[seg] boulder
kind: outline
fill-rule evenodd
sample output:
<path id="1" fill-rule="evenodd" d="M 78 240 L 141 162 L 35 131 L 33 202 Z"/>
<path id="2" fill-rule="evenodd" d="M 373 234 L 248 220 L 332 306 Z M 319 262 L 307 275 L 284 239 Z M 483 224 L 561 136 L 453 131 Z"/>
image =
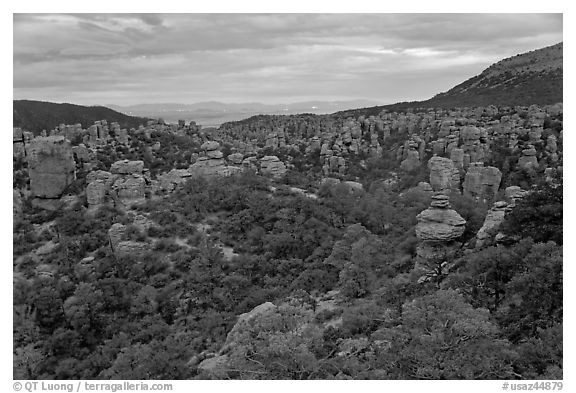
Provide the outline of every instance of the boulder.
<path id="1" fill-rule="evenodd" d="M 263 175 L 270 176 L 276 179 L 281 178 L 286 172 L 286 167 L 284 163 L 276 156 L 265 156 L 260 159 L 260 170 Z"/>
<path id="2" fill-rule="evenodd" d="M 205 359 L 197 366 L 197 370 L 200 375 L 205 375 L 208 377 L 215 379 L 227 379 L 228 377 L 227 369 L 228 357 L 227 355 L 218 355 L 213 357 Z"/>
<path id="3" fill-rule="evenodd" d="M 363 186 L 361 183 L 352 181 L 345 181 L 341 183 L 341 184 L 345 185 L 352 194 L 362 193 L 364 191 Z"/>
<path id="4" fill-rule="evenodd" d="M 235 165 L 242 165 L 243 159 L 244 159 L 244 155 L 240 153 L 233 153 L 228 156 L 227 159 L 229 162 Z"/>
<path id="5" fill-rule="evenodd" d="M 212 151 L 217 150 L 220 148 L 220 144 L 218 142 L 214 141 L 207 141 L 201 145 L 201 149 L 205 150 L 206 151 Z"/>
<path id="6" fill-rule="evenodd" d="M 266 302 L 257 306 L 250 311 L 239 316 L 236 323 L 228 334 L 224 345 L 220 351 L 220 354 L 224 354 L 236 344 L 246 328 L 253 320 L 267 316 L 276 312 L 277 306 L 270 302 Z"/>

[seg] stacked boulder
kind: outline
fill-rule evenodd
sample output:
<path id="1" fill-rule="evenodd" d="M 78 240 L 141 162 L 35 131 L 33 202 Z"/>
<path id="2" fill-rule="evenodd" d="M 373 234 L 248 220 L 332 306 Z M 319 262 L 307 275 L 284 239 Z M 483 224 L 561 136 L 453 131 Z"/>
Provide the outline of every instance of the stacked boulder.
<path id="1" fill-rule="evenodd" d="M 228 176 L 241 170 L 239 167 L 227 166 L 222 153 L 220 150 L 220 144 L 215 141 L 207 141 L 200 147 L 204 150 L 204 155 L 199 157 L 188 169 L 189 173 L 194 176 Z"/>
<path id="2" fill-rule="evenodd" d="M 432 198 L 430 207 L 417 215 L 416 235 L 418 239 L 419 243 L 417 247 L 417 260 L 416 267 L 424 268 L 425 270 L 436 269 L 443 264 L 454 255 L 459 245 L 456 241 L 464 232 L 466 221 L 454 210 L 450 208 L 449 197 L 441 193 L 437 193 Z"/>
<path id="3" fill-rule="evenodd" d="M 419 144 L 415 141 L 411 139 L 406 142 L 399 154 L 403 159 L 400 165 L 401 169 L 408 172 L 414 171 L 416 169 L 420 166 L 420 155 L 418 150 Z"/>
<path id="4" fill-rule="evenodd" d="M 526 149 L 522 150 L 522 155 L 518 161 L 518 167 L 525 169 L 537 169 L 538 165 L 537 152 L 533 145 L 528 145 Z"/>
<path id="5" fill-rule="evenodd" d="M 548 155 L 549 161 L 550 162 L 555 164 L 558 160 L 558 150 L 557 139 L 555 135 L 550 135 L 547 137 L 547 141 L 545 149 Z"/>
<path id="6" fill-rule="evenodd" d="M 505 189 L 505 195 L 508 200 L 510 200 L 510 204 L 508 206 L 510 209 L 516 206 L 517 202 L 521 200 L 528 195 L 529 192 L 522 189 L 518 186 L 510 186 Z"/>
<path id="7" fill-rule="evenodd" d="M 110 172 L 102 171 L 93 171 L 88 174 L 86 178 L 87 183 L 86 194 L 88 205 L 93 208 L 106 204 L 108 196 L 112 198 L 117 206 L 121 205 L 125 207 L 129 207 L 135 204 L 145 201 L 146 195 L 146 189 L 149 182 L 145 174 L 144 165 L 143 161 L 136 161 L 122 160 L 112 164 Z"/>
<path id="8" fill-rule="evenodd" d="M 111 167 L 111 173 L 115 178 L 112 188 L 116 193 L 120 202 L 125 206 L 128 206 L 145 201 L 146 180 L 144 176 L 144 161 L 134 161 L 124 160 L 115 162 Z"/>
<path id="9" fill-rule="evenodd" d="M 39 137 L 32 140 L 28 149 L 28 166 L 30 181 L 30 188 L 33 196 L 42 199 L 57 199 L 61 197 L 64 191 L 75 179 L 75 171 L 76 167 L 72 152 L 70 142 L 62 136 L 52 136 L 48 137 Z"/>

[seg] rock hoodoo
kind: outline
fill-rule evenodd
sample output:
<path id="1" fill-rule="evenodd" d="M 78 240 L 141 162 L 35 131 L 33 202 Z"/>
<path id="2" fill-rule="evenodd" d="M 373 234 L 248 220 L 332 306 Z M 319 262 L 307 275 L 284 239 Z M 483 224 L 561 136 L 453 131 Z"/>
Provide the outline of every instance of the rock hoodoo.
<path id="1" fill-rule="evenodd" d="M 470 164 L 466 173 L 463 185 L 464 193 L 465 195 L 469 195 L 477 199 L 492 200 L 498 192 L 503 173 L 498 168 L 492 167 L 484 167 L 482 162 L 476 162 Z"/>
<path id="2" fill-rule="evenodd" d="M 451 159 L 435 156 L 428 161 L 428 167 L 430 170 L 430 184 L 434 191 L 446 194 L 450 193 L 452 191 L 459 192 L 460 177 L 459 172 L 453 161 Z"/>
<path id="3" fill-rule="evenodd" d="M 228 176 L 241 170 L 241 168 L 233 166 L 227 166 L 222 153 L 220 150 L 220 144 L 215 141 L 208 141 L 201 145 L 201 149 L 205 152 L 188 168 L 189 173 L 194 176 Z"/>
<path id="4" fill-rule="evenodd" d="M 492 208 L 488 211 L 483 225 L 478 232 L 476 236 L 476 247 L 479 248 L 487 246 L 497 233 L 500 226 L 504 220 L 508 205 L 505 201 L 498 201 L 494 203 Z"/>
<path id="5" fill-rule="evenodd" d="M 464 233 L 466 221 L 454 210 L 450 208 L 449 201 L 449 197 L 440 193 L 438 193 L 432 197 L 430 208 L 423 211 L 417 216 L 416 235 L 419 242 L 417 248 L 417 256 L 415 268 L 426 272 L 426 275 L 436 275 L 441 274 L 441 269 L 445 266 L 447 262 L 457 251 L 459 244 L 456 240 Z"/>
<path id="6" fill-rule="evenodd" d="M 75 164 L 70 143 L 62 136 L 52 136 L 48 137 L 39 137 L 32 140 L 29 146 L 28 153 L 28 165 L 30 181 L 30 187 L 33 195 L 40 198 L 48 198 L 52 199 L 59 198 L 63 193 L 67 186 L 71 184 L 75 179 Z"/>

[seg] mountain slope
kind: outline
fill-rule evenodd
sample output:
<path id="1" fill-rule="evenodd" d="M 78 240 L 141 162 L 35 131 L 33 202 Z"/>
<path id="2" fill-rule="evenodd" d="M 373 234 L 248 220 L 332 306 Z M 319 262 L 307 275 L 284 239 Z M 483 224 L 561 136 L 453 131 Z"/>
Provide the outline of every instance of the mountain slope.
<path id="1" fill-rule="evenodd" d="M 338 112 L 334 115 L 345 117 L 347 116 L 376 115 L 383 109 L 399 111 L 409 108 L 444 108 L 486 106 L 490 105 L 507 106 L 521 105 L 526 106 L 534 104 L 543 105 L 552 104 L 563 101 L 563 42 L 555 45 L 510 57 L 492 65 L 478 75 L 471 78 L 443 93 L 438 94 L 432 98 L 424 101 L 405 102 L 389 105 Z"/>
<path id="2" fill-rule="evenodd" d="M 99 106 L 93 106 L 89 107 L 71 104 L 62 104 L 47 102 L 27 100 L 13 100 L 13 126 L 22 128 L 31 131 L 35 133 L 39 133 L 43 130 L 51 130 L 60 124 L 82 124 L 83 128 L 87 128 L 94 123 L 94 121 L 105 119 L 109 122 L 118 122 L 121 126 L 126 128 L 137 127 L 141 124 L 145 124 L 148 119 L 144 118 L 128 116 L 105 107 Z"/>

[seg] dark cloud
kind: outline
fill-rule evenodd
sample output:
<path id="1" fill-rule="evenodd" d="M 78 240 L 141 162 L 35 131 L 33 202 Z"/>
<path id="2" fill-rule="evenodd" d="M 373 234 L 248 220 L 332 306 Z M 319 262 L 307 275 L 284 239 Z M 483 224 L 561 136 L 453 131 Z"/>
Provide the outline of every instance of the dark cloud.
<path id="1" fill-rule="evenodd" d="M 285 102 L 297 99 L 328 99 L 369 98 L 389 102 L 426 98 L 477 73 L 499 59 L 559 42 L 562 38 L 562 15 L 554 14 L 14 14 L 14 97 L 19 98 L 71 101 L 87 104 L 109 103 L 126 104 L 144 102 L 187 102 L 208 100 Z"/>

